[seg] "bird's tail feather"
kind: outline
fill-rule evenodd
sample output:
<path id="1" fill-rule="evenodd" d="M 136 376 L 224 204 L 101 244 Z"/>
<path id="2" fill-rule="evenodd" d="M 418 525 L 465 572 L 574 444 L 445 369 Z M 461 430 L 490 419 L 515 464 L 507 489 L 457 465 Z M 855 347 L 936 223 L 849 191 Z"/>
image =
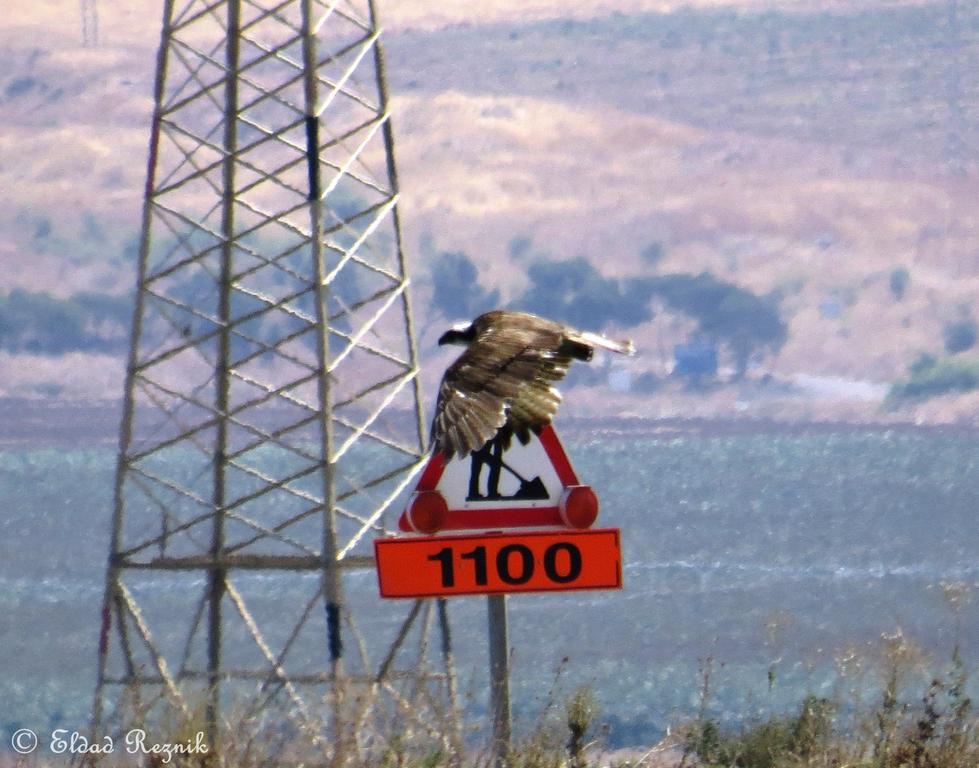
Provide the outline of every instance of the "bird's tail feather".
<path id="1" fill-rule="evenodd" d="M 599 334 L 586 331 L 578 331 L 571 338 L 574 340 L 587 345 L 626 355 L 633 355 L 635 350 L 632 340 L 613 340 Z"/>

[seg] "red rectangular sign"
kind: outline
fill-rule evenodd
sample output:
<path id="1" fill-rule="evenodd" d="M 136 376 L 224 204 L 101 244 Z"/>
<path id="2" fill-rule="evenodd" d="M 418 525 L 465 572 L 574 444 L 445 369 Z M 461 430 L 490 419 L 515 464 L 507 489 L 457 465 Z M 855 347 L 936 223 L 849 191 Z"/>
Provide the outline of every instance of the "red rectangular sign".
<path id="1" fill-rule="evenodd" d="M 460 536 L 446 535 L 423 537 L 375 539 L 375 553 L 381 597 L 408 598 L 480 594 L 622 588 L 620 543 L 618 529 L 581 530 L 492 533 Z"/>

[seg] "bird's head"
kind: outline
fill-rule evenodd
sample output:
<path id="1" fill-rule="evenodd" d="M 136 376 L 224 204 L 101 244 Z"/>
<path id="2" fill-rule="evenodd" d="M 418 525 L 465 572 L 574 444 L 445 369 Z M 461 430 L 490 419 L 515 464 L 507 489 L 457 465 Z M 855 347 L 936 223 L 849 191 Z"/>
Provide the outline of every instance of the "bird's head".
<path id="1" fill-rule="evenodd" d="M 440 346 L 448 344 L 453 344 L 467 346 L 475 339 L 476 333 L 475 324 L 468 322 L 463 322 L 455 325 L 443 334 L 439 339 L 438 343 Z"/>

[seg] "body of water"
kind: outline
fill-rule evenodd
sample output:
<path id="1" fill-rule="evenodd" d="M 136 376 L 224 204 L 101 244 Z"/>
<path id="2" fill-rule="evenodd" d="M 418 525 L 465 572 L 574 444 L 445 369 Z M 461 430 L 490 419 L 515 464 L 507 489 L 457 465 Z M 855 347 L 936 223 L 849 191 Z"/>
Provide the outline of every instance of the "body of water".
<path id="1" fill-rule="evenodd" d="M 872 687 L 881 634 L 900 631 L 940 664 L 958 641 L 971 668 L 979 658 L 979 605 L 964 605 L 956 615 L 941 584 L 979 590 L 979 435 L 966 432 L 928 433 L 848 430 L 834 433 L 781 433 L 578 439 L 565 440 L 580 477 L 594 487 L 603 503 L 599 524 L 621 528 L 625 565 L 622 591 L 513 596 L 510 601 L 514 709 L 519 720 L 529 724 L 548 701 L 584 684 L 592 685 L 615 744 L 649 742 L 673 722 L 697 712 L 700 667 L 713 658 L 711 714 L 729 721 L 790 706 L 808 692 L 832 696 L 851 683 Z M 0 450 L 0 728 L 85 727 L 95 678 L 98 618 L 108 544 L 114 453 L 107 447 Z M 483 708 L 486 671 L 485 600 L 459 597 L 451 605 L 461 691 L 474 714 Z M 289 574 L 254 575 L 273 601 L 289 600 Z M 842 660 L 860 659 L 860 680 L 840 677 Z M 362 573 L 349 594 L 376 591 L 372 573 Z"/>

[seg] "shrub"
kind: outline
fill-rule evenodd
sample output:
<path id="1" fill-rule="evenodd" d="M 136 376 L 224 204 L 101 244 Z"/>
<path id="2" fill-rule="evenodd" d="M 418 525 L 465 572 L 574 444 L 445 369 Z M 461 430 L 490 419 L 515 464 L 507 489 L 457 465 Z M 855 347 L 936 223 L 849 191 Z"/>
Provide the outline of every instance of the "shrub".
<path id="1" fill-rule="evenodd" d="M 528 255 L 533 244 L 532 238 L 527 235 L 519 235 L 512 238 L 509 242 L 507 248 L 508 255 L 513 259 L 518 260 Z"/>
<path id="2" fill-rule="evenodd" d="M 585 756 L 586 736 L 591 727 L 597 713 L 597 708 L 595 700 L 590 688 L 582 687 L 575 691 L 566 703 L 566 722 L 569 733 L 567 746 L 570 768 L 583 768 L 586 764 Z"/>
<path id="3" fill-rule="evenodd" d="M 660 241 L 655 241 L 646 246 L 641 252 L 641 256 L 646 263 L 650 265 L 656 265 L 663 259 L 666 253 L 664 245 Z"/>
<path id="4" fill-rule="evenodd" d="M 125 348 L 128 338 L 132 301 L 130 296 L 89 292 L 78 293 L 66 299 L 55 297 L 45 292 L 32 292 L 21 289 L 15 289 L 6 296 L 0 296 L 0 347 L 14 352 L 26 352 L 49 355 L 58 355 L 75 350 L 105 352 L 120 351 Z"/>
<path id="5" fill-rule="evenodd" d="M 979 359 L 948 358 L 938 359 L 928 355 L 921 355 L 909 368 L 909 377 L 892 385 L 889 398 L 913 398 L 922 399 L 954 392 L 967 392 L 979 388 Z"/>
<path id="6" fill-rule="evenodd" d="M 705 765 L 736 766 L 740 768 L 777 768 L 781 766 L 805 764 L 811 758 L 824 751 L 832 736 L 834 707 L 827 699 L 809 695 L 802 702 L 795 716 L 775 716 L 753 724 L 736 734 L 723 734 L 715 721 L 705 719 L 692 734 L 693 743 L 687 746 Z"/>
<path id="7" fill-rule="evenodd" d="M 966 318 L 947 324 L 944 329 L 944 342 L 945 350 L 950 354 L 956 354 L 971 349 L 977 342 L 977 322 L 971 318 Z"/>
<path id="8" fill-rule="evenodd" d="M 910 280 L 910 272 L 904 267 L 896 267 L 890 272 L 889 285 L 891 292 L 896 300 L 901 301 L 906 293 Z"/>
<path id="9" fill-rule="evenodd" d="M 922 374 L 931 368 L 935 366 L 938 360 L 935 356 L 929 353 L 921 353 L 909 367 L 909 372 L 913 375 L 918 375 Z"/>

